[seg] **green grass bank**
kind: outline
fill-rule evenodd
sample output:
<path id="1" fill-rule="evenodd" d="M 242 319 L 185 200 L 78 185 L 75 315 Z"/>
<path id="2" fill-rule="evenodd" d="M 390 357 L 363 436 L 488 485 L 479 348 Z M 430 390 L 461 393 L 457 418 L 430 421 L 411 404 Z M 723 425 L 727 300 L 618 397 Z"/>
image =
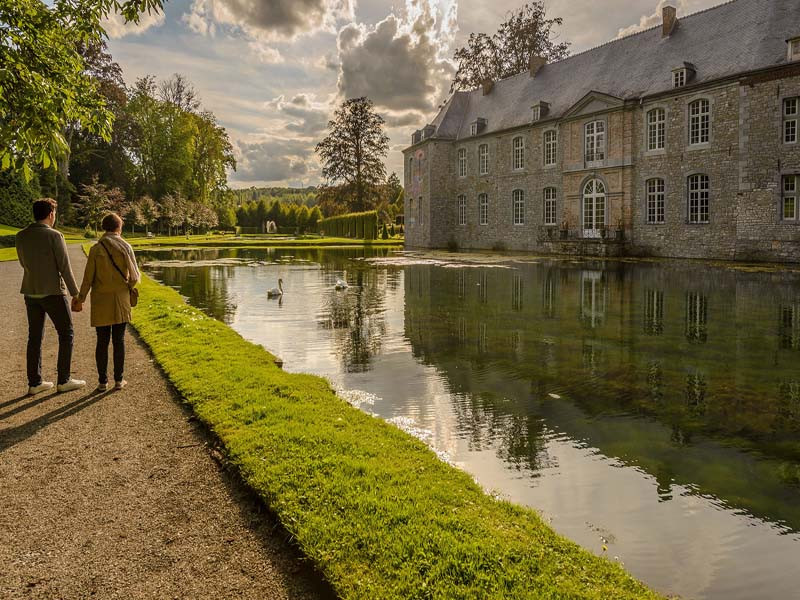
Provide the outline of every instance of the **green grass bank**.
<path id="1" fill-rule="evenodd" d="M 614 563 L 598 557 L 556 534 L 531 510 L 489 497 L 467 474 L 439 460 L 424 443 L 377 418 L 371 417 L 337 397 L 325 380 L 316 376 L 286 373 L 275 365 L 273 356 L 224 325 L 186 304 L 176 291 L 144 277 L 141 300 L 134 314 L 134 325 L 164 371 L 196 413 L 220 439 L 230 460 L 344 599 L 566 599 L 570 598 L 605 599 L 660 598 Z"/>

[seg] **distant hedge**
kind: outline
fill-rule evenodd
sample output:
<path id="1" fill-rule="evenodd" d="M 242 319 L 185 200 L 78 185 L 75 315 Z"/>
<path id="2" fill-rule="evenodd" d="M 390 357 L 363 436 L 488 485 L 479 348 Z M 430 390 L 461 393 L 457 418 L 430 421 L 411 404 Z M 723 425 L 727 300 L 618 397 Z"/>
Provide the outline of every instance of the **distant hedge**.
<path id="1" fill-rule="evenodd" d="M 31 207 L 32 202 L 40 196 L 36 184 L 27 183 L 21 176 L 9 170 L 0 170 L 0 223 L 20 228 L 25 226 L 32 220 Z"/>
<path id="2" fill-rule="evenodd" d="M 333 237 L 342 237 L 375 240 L 378 236 L 378 216 L 377 211 L 369 211 L 358 213 L 351 213 L 323 219 L 318 223 L 318 230 L 326 236 Z"/>

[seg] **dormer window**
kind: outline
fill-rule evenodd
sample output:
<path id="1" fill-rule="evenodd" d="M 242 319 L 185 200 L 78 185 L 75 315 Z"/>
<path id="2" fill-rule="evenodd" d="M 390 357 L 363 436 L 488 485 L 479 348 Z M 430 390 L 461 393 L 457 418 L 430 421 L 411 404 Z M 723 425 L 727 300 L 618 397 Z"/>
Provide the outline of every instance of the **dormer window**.
<path id="1" fill-rule="evenodd" d="M 532 122 L 536 122 L 540 120 L 546 116 L 550 105 L 546 102 L 538 102 L 532 106 Z"/>
<path id="2" fill-rule="evenodd" d="M 673 88 L 681 88 L 688 84 L 695 74 L 695 68 L 689 63 L 683 63 L 680 67 L 673 69 L 672 76 Z"/>
<path id="3" fill-rule="evenodd" d="M 475 136 L 481 133 L 485 129 L 486 125 L 486 119 L 482 118 L 478 118 L 470 124 L 470 135 Z"/>
<path id="4" fill-rule="evenodd" d="M 423 139 L 426 139 L 434 135 L 436 129 L 435 126 L 431 125 L 427 125 L 422 131 L 423 135 Z"/>
<path id="5" fill-rule="evenodd" d="M 788 53 L 787 60 L 791 62 L 794 61 L 800 61 L 800 37 L 798 37 L 787 40 L 788 48 Z"/>
<path id="6" fill-rule="evenodd" d="M 422 130 L 418 130 L 413 133 L 412 138 L 412 144 L 416 144 L 419 143 L 422 139 Z"/>

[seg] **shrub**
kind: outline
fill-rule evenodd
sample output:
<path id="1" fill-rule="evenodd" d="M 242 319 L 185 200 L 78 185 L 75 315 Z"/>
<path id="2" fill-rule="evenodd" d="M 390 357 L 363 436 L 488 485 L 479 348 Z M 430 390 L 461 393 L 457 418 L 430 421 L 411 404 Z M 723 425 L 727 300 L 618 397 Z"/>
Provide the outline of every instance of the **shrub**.
<path id="1" fill-rule="evenodd" d="M 450 238 L 447 243 L 447 249 L 451 252 L 458 252 L 459 248 L 459 244 L 458 243 L 454 238 Z"/>
<path id="2" fill-rule="evenodd" d="M 377 239 L 378 233 L 377 211 L 369 211 L 360 213 L 351 213 L 322 219 L 319 223 L 320 230 L 325 232 L 326 236 L 339 237 L 359 238 L 369 240 Z"/>
<path id="3" fill-rule="evenodd" d="M 381 236 L 383 240 L 387 240 L 389 239 L 389 235 L 388 228 L 385 224 L 382 229 L 382 234 Z"/>
<path id="4" fill-rule="evenodd" d="M 23 228 L 32 221 L 31 203 L 39 197 L 38 184 L 34 181 L 33 183 L 25 182 L 21 176 L 9 170 L 0 170 L 0 224 Z"/>

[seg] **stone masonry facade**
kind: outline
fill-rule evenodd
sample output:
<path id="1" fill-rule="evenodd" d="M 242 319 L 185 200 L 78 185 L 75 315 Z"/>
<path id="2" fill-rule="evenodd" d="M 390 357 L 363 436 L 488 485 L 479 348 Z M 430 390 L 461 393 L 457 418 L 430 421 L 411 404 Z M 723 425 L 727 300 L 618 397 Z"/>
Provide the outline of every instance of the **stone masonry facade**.
<path id="1" fill-rule="evenodd" d="M 558 95 L 542 82 L 521 81 L 554 70 L 548 76 L 556 86 L 562 69 L 568 77 L 570 69 L 590 61 L 592 52 L 616 52 L 624 56 L 626 38 L 585 53 L 570 66 L 569 59 L 451 98 L 433 124 L 415 134 L 412 145 L 404 151 L 406 245 L 410 247 L 510 250 L 563 254 L 657 256 L 800 263 L 800 130 L 790 142 L 786 122 L 796 99 L 800 113 L 800 56 L 794 59 L 790 43 L 783 62 L 699 80 L 705 63 L 685 63 L 687 84 L 675 87 L 673 64 L 663 64 L 668 83 L 652 94 L 621 93 L 609 82 L 609 90 L 599 89 L 602 75 L 574 102 L 568 99 L 558 113 L 531 113 L 531 103 Z M 647 32 L 656 44 L 690 44 L 693 30 L 709 27 L 690 17 L 661 31 Z M 735 18 L 747 10 L 758 10 L 757 0 L 734 0 L 738 11 L 701 17 Z M 602 156 L 592 155 L 595 130 L 602 130 Z M 470 128 L 472 115 L 490 114 L 482 131 L 480 122 Z M 503 98 L 524 87 L 522 102 Z M 494 112 L 494 102 L 507 104 Z"/>

